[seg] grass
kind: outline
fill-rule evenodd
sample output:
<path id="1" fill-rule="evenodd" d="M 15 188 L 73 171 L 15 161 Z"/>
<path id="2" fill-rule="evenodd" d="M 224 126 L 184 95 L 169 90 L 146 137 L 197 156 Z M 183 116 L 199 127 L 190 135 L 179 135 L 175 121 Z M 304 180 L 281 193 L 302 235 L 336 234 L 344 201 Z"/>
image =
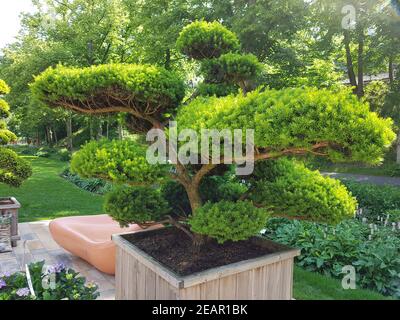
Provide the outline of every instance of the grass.
<path id="1" fill-rule="evenodd" d="M 11 188 L 5 185 L 0 185 L 0 197 L 15 196 L 22 206 L 19 213 L 19 218 L 20 222 L 27 222 L 51 219 L 68 216 L 102 214 L 102 197 L 80 189 L 71 183 L 58 176 L 66 165 L 66 163 L 57 160 L 37 157 L 24 157 L 32 162 L 33 174 L 19 189 Z"/>
<path id="2" fill-rule="evenodd" d="M 294 298 L 298 300 L 391 300 L 391 297 L 386 297 L 376 292 L 364 289 L 344 290 L 341 285 L 341 281 L 315 273 L 307 271 L 299 267 L 295 267 L 294 272 Z"/>

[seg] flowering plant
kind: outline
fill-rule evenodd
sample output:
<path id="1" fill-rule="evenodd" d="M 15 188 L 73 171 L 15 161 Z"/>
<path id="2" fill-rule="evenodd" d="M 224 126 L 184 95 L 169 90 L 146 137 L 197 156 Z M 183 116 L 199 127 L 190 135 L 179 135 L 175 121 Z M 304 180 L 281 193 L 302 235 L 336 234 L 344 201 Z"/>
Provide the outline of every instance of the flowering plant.
<path id="1" fill-rule="evenodd" d="M 0 274 L 0 300 L 95 300 L 99 295 L 97 285 L 91 282 L 87 282 L 85 278 L 81 276 L 75 271 L 61 264 L 46 266 L 44 261 L 30 264 L 29 268 L 33 292 L 30 289 L 26 274 L 22 272 Z"/>

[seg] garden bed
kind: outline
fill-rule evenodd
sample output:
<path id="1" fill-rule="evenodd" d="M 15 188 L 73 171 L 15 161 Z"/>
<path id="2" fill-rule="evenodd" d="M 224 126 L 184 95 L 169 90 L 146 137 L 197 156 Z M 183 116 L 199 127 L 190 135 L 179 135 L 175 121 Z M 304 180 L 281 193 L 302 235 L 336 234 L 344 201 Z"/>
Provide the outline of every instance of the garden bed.
<path id="1" fill-rule="evenodd" d="M 186 240 L 180 231 L 169 228 L 159 230 L 147 231 L 126 235 L 114 235 L 113 239 L 117 246 L 116 263 L 116 299 L 121 300 L 144 299 L 169 300 L 182 299 L 228 300 L 245 299 L 271 299 L 288 300 L 292 299 L 293 275 L 293 259 L 300 254 L 299 250 L 290 248 L 259 237 L 255 237 L 243 242 L 234 243 L 218 246 L 214 243 L 208 244 L 196 257 L 191 246 L 190 239 Z"/>
<path id="2" fill-rule="evenodd" d="M 154 232 L 149 232 L 141 233 L 137 235 L 133 234 L 122 235 L 122 237 L 140 249 L 165 265 L 171 269 L 176 273 L 183 276 L 213 268 L 241 261 L 255 258 L 280 251 L 282 247 L 270 242 L 257 243 L 256 239 L 251 239 L 246 241 L 234 242 L 229 241 L 220 246 L 216 241 L 210 241 L 203 245 L 200 252 L 196 252 L 191 240 L 188 236 L 181 231 L 175 228 L 167 228 Z"/>

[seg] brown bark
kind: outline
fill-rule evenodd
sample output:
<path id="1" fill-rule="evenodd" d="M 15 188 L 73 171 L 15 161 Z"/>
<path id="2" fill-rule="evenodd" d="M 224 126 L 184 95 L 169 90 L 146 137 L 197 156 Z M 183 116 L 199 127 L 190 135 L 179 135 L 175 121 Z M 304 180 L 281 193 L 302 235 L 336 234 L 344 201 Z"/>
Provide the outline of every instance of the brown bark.
<path id="1" fill-rule="evenodd" d="M 67 147 L 68 151 L 72 152 L 73 148 L 73 144 L 72 127 L 72 115 L 70 112 L 66 120 L 66 124 L 67 138 Z"/>
<path id="2" fill-rule="evenodd" d="M 351 52 L 350 43 L 350 35 L 348 30 L 344 30 L 344 41 L 346 52 L 346 56 L 347 70 L 350 83 L 351 86 L 357 88 L 357 84 L 353 63 Z"/>
<path id="3" fill-rule="evenodd" d="M 358 77 L 357 96 L 360 98 L 364 96 L 364 31 L 360 29 L 358 37 Z"/>

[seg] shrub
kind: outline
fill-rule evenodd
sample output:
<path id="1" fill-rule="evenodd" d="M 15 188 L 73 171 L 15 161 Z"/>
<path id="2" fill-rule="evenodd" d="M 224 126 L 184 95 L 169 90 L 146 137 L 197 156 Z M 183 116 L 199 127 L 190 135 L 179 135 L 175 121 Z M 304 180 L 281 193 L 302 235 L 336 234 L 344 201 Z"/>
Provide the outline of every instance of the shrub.
<path id="1" fill-rule="evenodd" d="M 392 177 L 400 177 L 400 165 L 396 163 L 392 163 L 384 166 L 384 173 Z"/>
<path id="2" fill-rule="evenodd" d="M 355 266 L 356 272 L 356 282 L 357 286 L 376 290 L 385 295 L 394 295 L 400 298 L 400 283 L 399 279 L 400 273 L 400 239 L 397 231 L 393 232 L 390 228 L 380 227 L 374 233 L 373 239 L 369 241 L 370 233 L 370 227 L 354 219 L 342 222 L 334 227 L 328 225 L 281 219 L 277 220 L 273 218 L 268 221 L 265 235 L 272 240 L 301 249 L 301 256 L 296 258 L 296 264 L 308 270 L 343 279 L 342 267 L 349 265 Z"/>
<path id="3" fill-rule="evenodd" d="M 19 157 L 15 152 L 9 149 L 5 148 L 0 148 L 0 183 L 4 183 L 9 185 L 13 187 L 19 187 L 23 181 L 30 177 L 32 173 L 32 170 L 29 162 L 24 159 Z"/>
<path id="4" fill-rule="evenodd" d="M 249 54 L 244 55 L 233 53 L 228 53 L 221 56 L 218 60 L 221 66 L 224 71 L 225 77 L 228 82 L 239 83 L 248 79 L 253 79 L 258 77 L 261 72 L 262 68 L 261 64 L 258 60 L 256 56 Z"/>
<path id="5" fill-rule="evenodd" d="M 217 58 L 225 53 L 238 50 L 240 46 L 239 41 L 236 35 L 217 22 L 196 21 L 186 26 L 181 32 L 177 41 L 177 47 L 180 52 L 191 58 L 200 60 L 203 59 Z"/>
<path id="6" fill-rule="evenodd" d="M 35 156 L 38 151 L 38 148 L 33 146 L 29 146 L 21 149 L 14 149 L 14 147 L 11 148 L 22 155 L 31 156 Z"/>
<path id="7" fill-rule="evenodd" d="M 213 96 L 220 97 L 224 96 L 238 92 L 238 87 L 234 85 L 230 84 L 224 84 L 206 83 L 202 82 L 204 83 L 200 83 L 197 89 L 200 96 Z"/>
<path id="8" fill-rule="evenodd" d="M 97 284 L 86 282 L 86 279 L 73 270 L 61 264 L 56 265 L 45 268 L 45 261 L 30 264 L 29 266 L 35 297 L 31 295 L 28 285 L 26 276 L 23 272 L 19 272 L 9 275 L 0 275 L 0 300 L 94 300 L 99 296 Z M 55 276 L 55 288 L 49 284 L 48 288 L 44 288 L 42 284 L 43 279 L 47 276 L 51 279 L 51 275 Z"/>
<path id="9" fill-rule="evenodd" d="M 68 150 L 64 148 L 64 149 L 59 150 L 57 153 L 58 156 L 61 161 L 67 162 L 71 160 L 71 154 Z"/>
<path id="10" fill-rule="evenodd" d="M 267 206 L 272 206 L 274 213 L 288 216 L 299 217 L 315 221 L 330 223 L 338 223 L 344 219 L 353 217 L 356 210 L 356 201 L 349 193 L 346 188 L 340 181 L 323 176 L 317 171 L 312 171 L 308 169 L 301 163 L 292 161 L 288 159 L 276 160 L 261 162 L 256 165 L 250 193 L 250 199 L 259 204 Z"/>
<path id="11" fill-rule="evenodd" d="M 0 79 L 0 95 L 4 95 L 9 93 L 10 91 L 10 89 L 6 82 L 4 80 Z"/>
<path id="12" fill-rule="evenodd" d="M 159 112 L 171 111 L 180 103 L 184 96 L 184 84 L 182 80 L 174 74 L 160 67 L 145 65 L 110 64 L 106 65 L 94 66 L 82 69 L 59 66 L 55 68 L 50 68 L 37 77 L 31 87 L 34 98 L 38 99 L 49 107 L 53 107 L 55 103 L 63 99 L 75 101 L 84 109 L 86 102 L 94 109 L 99 103 L 103 107 L 107 107 L 105 104 L 110 103 L 109 107 L 115 107 L 116 104 L 122 108 L 125 104 L 128 112 L 130 108 L 150 114 L 155 110 Z M 113 90 L 114 88 L 118 88 L 118 101 L 109 100 L 105 101 L 103 96 L 93 94 L 105 89 Z M 120 101 L 124 101 L 123 106 Z"/>
<path id="13" fill-rule="evenodd" d="M 360 208 L 364 208 L 367 216 L 372 217 L 377 217 L 378 215 L 382 215 L 389 211 L 389 210 L 400 209 L 400 188 L 393 186 L 389 186 L 377 185 L 365 183 L 360 183 L 352 181 L 342 181 L 357 199 Z"/>
<path id="14" fill-rule="evenodd" d="M 6 118 L 10 116 L 10 108 L 8 104 L 5 100 L 0 99 L 0 118 Z"/>
<path id="15" fill-rule="evenodd" d="M 12 132 L 7 129 L 0 129 L 0 144 L 2 145 L 6 145 L 11 142 L 13 142 L 17 140 L 17 136 Z"/>
<path id="16" fill-rule="evenodd" d="M 185 105 L 180 108 L 177 116 L 178 128 L 191 128 L 199 132 L 203 129 L 233 130 L 247 128 L 251 128 L 255 130 L 254 143 L 258 148 L 267 148 L 270 155 L 278 157 L 287 154 L 290 150 L 297 149 L 312 151 L 312 146 L 318 142 L 329 141 L 326 146 L 319 148 L 328 158 L 335 161 L 360 161 L 373 164 L 381 161 L 383 152 L 389 148 L 395 138 L 395 134 L 390 128 L 392 124 L 392 119 L 380 119 L 377 114 L 370 112 L 368 104 L 361 101 L 347 89 L 335 92 L 323 89 L 319 90 L 314 88 L 289 88 L 281 90 L 254 91 L 244 96 L 229 96 L 221 98 L 213 97 L 200 97 Z"/>
<path id="17" fill-rule="evenodd" d="M 222 201 L 217 203 L 207 203 L 196 211 L 196 214 L 189 218 L 189 223 L 193 232 L 200 234 L 206 235 L 217 240 L 221 244 L 227 241 L 238 241 L 247 239 L 258 234 L 264 227 L 269 215 L 269 210 L 256 208 L 251 202 L 247 201 L 230 202 L 228 201 Z"/>
<path id="18" fill-rule="evenodd" d="M 108 192 L 112 189 L 112 185 L 108 182 L 101 179 L 91 178 L 88 179 L 82 178 L 77 175 L 72 173 L 69 168 L 67 168 L 61 173 L 61 177 L 72 183 L 78 187 L 89 192 L 95 193 L 98 194 L 104 194 Z"/>
<path id="19" fill-rule="evenodd" d="M 119 187 L 107 194 L 105 198 L 104 209 L 115 221 L 119 222 L 122 227 L 125 227 L 133 223 L 142 223 L 158 221 L 166 216 L 170 211 L 168 204 L 162 196 L 161 191 L 148 187 Z"/>
<path id="20" fill-rule="evenodd" d="M 110 181 L 114 183 L 128 183 L 140 185 L 145 184 L 151 184 L 160 180 L 165 176 L 169 169 L 167 165 L 155 165 L 149 164 L 146 158 L 146 154 L 147 146 L 136 142 L 127 140 L 121 141 L 113 141 L 103 140 L 99 142 L 93 141 L 88 143 L 78 152 L 72 157 L 71 166 L 72 172 L 78 174 L 84 178 L 98 178 Z"/>

